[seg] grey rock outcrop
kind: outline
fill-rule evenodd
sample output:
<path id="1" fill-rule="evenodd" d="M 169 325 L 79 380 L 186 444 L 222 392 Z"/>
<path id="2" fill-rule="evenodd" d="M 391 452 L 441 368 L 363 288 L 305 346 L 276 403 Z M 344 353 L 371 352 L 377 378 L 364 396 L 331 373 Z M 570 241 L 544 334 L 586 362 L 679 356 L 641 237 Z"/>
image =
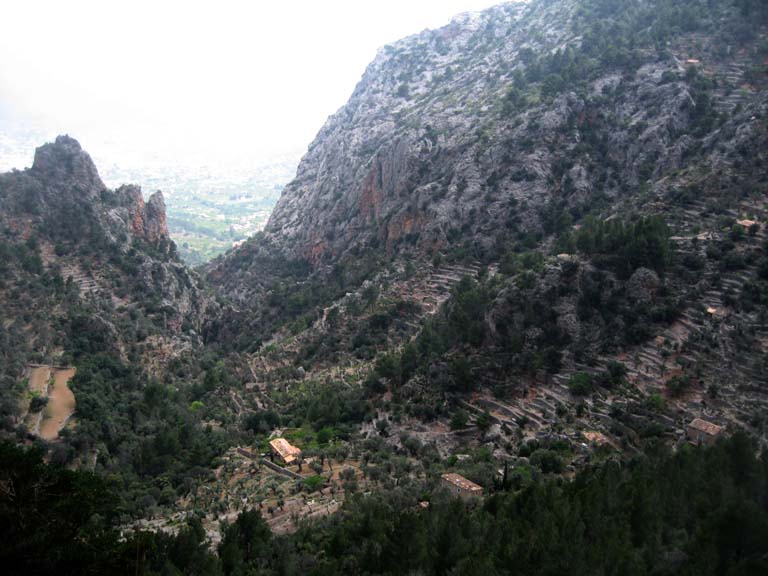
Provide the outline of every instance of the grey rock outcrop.
<path id="1" fill-rule="evenodd" d="M 35 176 L 46 182 L 61 185 L 66 183 L 69 189 L 73 188 L 91 198 L 105 188 L 94 163 L 88 153 L 83 150 L 77 140 L 66 135 L 56 137 L 55 143 L 47 143 L 36 150 L 31 171 Z"/>
<path id="2" fill-rule="evenodd" d="M 463 247 L 485 258 L 516 236 L 556 228 L 558 213 L 583 214 L 598 201 L 615 201 L 660 182 L 670 173 L 680 170 L 700 144 L 697 124 L 708 105 L 686 60 L 693 51 L 715 63 L 705 70 L 718 83 L 730 80 L 717 77 L 717 70 L 735 67 L 715 44 L 702 43 L 701 35 L 674 34 L 663 51 L 649 46 L 632 56 L 639 61 L 631 66 L 596 61 L 594 55 L 584 60 L 579 79 L 589 77 L 587 84 L 547 87 L 558 82 L 559 74 L 537 71 L 544 57 L 567 63 L 581 54 L 586 30 L 578 1 L 570 0 L 505 3 L 476 14 L 463 14 L 441 29 L 425 31 L 384 47 L 368 67 L 346 105 L 329 118 L 302 159 L 295 179 L 286 187 L 266 227 L 266 236 L 289 256 L 308 260 L 316 269 L 366 249 L 383 250 L 391 256 L 406 253 L 426 256 Z M 719 3 L 719 22 L 735 16 L 725 3 Z"/>

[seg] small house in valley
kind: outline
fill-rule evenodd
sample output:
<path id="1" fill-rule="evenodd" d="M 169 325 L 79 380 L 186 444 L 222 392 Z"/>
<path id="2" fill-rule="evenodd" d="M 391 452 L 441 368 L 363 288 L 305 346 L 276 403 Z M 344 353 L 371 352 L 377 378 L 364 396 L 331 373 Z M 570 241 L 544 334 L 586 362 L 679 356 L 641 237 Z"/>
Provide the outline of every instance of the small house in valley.
<path id="1" fill-rule="evenodd" d="M 301 451 L 298 447 L 294 446 L 284 438 L 277 438 L 270 441 L 270 447 L 273 456 L 277 456 L 280 461 L 285 464 L 292 464 L 301 458 Z"/>
<path id="2" fill-rule="evenodd" d="M 464 499 L 469 499 L 482 496 L 483 491 L 482 487 L 460 475 L 456 473 L 448 473 L 442 475 L 442 486 L 451 493 Z"/>
<path id="3" fill-rule="evenodd" d="M 686 435 L 690 443 L 697 444 L 712 445 L 722 433 L 723 428 L 715 424 L 699 418 L 695 418 L 687 427 Z"/>

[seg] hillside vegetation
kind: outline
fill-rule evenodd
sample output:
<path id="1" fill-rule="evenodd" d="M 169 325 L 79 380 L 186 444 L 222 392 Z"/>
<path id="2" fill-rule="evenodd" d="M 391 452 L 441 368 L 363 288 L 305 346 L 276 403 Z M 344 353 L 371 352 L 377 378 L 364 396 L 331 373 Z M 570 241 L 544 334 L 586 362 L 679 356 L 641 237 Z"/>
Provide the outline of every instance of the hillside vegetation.
<path id="1" fill-rule="evenodd" d="M 183 265 L 168 235 L 164 199 L 128 185 L 109 191 L 79 143 L 65 136 L 38 149 L 32 169 L 0 175 L 0 432 L 13 442 L 0 447 L 0 517 L 5 543 L 0 561 L 22 573 L 350 574 L 761 574 L 766 571 L 768 519 L 766 447 L 768 443 L 768 4 L 747 0 L 535 0 L 503 4 L 382 48 L 346 104 L 321 128 L 263 231 L 196 272 Z M 39 436 L 34 425 L 49 399 L 39 373 L 72 368 L 76 415 L 52 441 Z M 483 489 L 484 498 L 467 505 L 440 493 L 441 476 L 457 472 Z M 292 463 L 271 452 L 270 441 L 279 436 L 303 451 Z M 695 437 L 694 420 L 712 433 Z"/>
<path id="2" fill-rule="evenodd" d="M 244 512 L 227 528 L 215 555 L 206 548 L 200 521 L 194 518 L 174 536 L 139 531 L 122 538 L 108 524 L 117 512 L 109 486 L 97 477 L 84 472 L 71 472 L 43 464 L 39 454 L 0 444 L 0 480 L 14 494 L 12 507 L 0 501 L 0 532 L 5 543 L 0 560 L 11 574 L 143 573 L 148 574 L 400 574 L 411 571 L 426 574 L 641 574 L 760 575 L 768 568 L 768 459 L 755 457 L 755 446 L 741 434 L 710 449 L 687 449 L 673 456 L 662 449 L 625 464 L 614 462 L 582 472 L 572 481 L 547 480 L 519 491 L 507 486 L 476 508 L 468 508 L 458 500 L 434 495 L 427 508 L 418 507 L 418 490 L 395 490 L 388 494 L 354 498 L 332 519 L 306 526 L 291 536 L 273 537 L 258 512 Z"/>

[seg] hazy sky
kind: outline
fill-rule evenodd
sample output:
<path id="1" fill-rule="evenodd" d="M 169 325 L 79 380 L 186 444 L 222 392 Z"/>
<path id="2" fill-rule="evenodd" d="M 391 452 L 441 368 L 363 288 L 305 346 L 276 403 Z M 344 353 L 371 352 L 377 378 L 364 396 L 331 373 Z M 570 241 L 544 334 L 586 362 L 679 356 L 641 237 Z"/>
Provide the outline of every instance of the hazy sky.
<path id="1" fill-rule="evenodd" d="M 53 131 L 70 133 L 90 149 L 110 146 L 147 155 L 211 160 L 304 150 L 328 116 L 344 104 L 378 48 L 401 37 L 446 24 L 456 13 L 478 10 L 499 2 L 494 0 L 284 1 L 155 1 L 2 0 L 0 11 L 3 27 L 0 37 L 0 114 Z"/>

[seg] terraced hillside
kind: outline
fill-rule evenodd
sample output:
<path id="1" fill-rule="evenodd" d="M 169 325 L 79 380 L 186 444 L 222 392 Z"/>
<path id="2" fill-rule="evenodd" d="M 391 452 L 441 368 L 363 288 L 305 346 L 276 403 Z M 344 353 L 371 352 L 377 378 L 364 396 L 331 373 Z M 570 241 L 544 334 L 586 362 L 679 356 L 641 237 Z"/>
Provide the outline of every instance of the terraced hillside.
<path id="1" fill-rule="evenodd" d="M 696 416 L 731 429 L 746 429 L 766 441 L 765 283 L 766 159 L 766 28 L 753 3 L 710 2 L 706 11 L 696 2 L 620 2 L 615 1 L 514 3 L 458 18 L 445 28 L 421 33 L 381 50 L 347 103 L 322 129 L 282 196 L 265 232 L 211 265 L 207 277 L 229 300 L 231 314 L 217 335 L 248 355 L 252 391 L 262 408 L 290 414 L 325 385 L 355 405 L 358 394 L 367 400 L 362 433 L 405 451 L 408 437 L 435 444 L 443 457 L 484 444 L 502 459 L 525 451 L 526 444 L 612 447 L 631 453 L 658 439 L 679 442 Z M 590 456 L 579 448 L 567 457 L 578 464 Z"/>
<path id="2" fill-rule="evenodd" d="M 410 568 L 395 561 L 403 550 L 463 551 L 450 543 L 503 517 L 517 518 L 471 545 L 482 551 L 496 541 L 502 558 L 525 525 L 511 510 L 542 524 L 538 537 L 562 521 L 561 543 L 602 531 L 619 561 L 608 568 L 597 554 L 573 573 L 674 573 L 689 560 L 715 558 L 737 524 L 757 542 L 748 562 L 764 563 L 763 524 L 741 522 L 760 516 L 763 460 L 754 458 L 768 443 L 768 17 L 764 4 L 750 0 L 537 0 L 501 5 L 386 46 L 370 65 L 349 101 L 320 131 L 263 232 L 206 266 L 204 281 L 180 262 L 166 232 L 163 196 L 144 198 L 135 186 L 106 190 L 80 145 L 65 136 L 39 150 L 32 170 L 0 176 L 0 295 L 7 315 L 0 324 L 4 433 L 46 446 L 52 460 L 109 475 L 120 488 L 120 530 L 151 529 L 177 534 L 146 554 L 175 556 L 177 542 L 186 542 L 192 556 L 220 561 L 225 574 L 256 572 L 285 555 L 284 573 L 308 573 L 321 564 L 331 573 L 402 573 Z M 41 443 L 41 401 L 28 396 L 48 390 L 49 372 L 22 380 L 29 362 L 51 365 L 58 361 L 78 368 L 69 385 L 76 398 L 76 425 L 58 431 L 61 442 Z M 490 495 L 483 506 L 466 506 L 441 494 L 444 473 L 461 473 Z M 416 562 L 434 573 L 506 572 L 499 564 L 435 560 L 425 551 Z M 663 481 L 672 466 L 689 467 L 686 488 L 670 496 Z M 302 453 L 284 466 L 269 444 L 280 438 Z M 711 510 L 713 527 L 694 527 L 680 509 Z M 131 556 L 154 537 L 130 533 Z M 540 564 L 526 556 L 514 569 L 535 574 Z M 204 550 L 206 538 L 221 544 L 217 560 Z M 611 512 L 624 531 L 595 520 Z M 354 564 L 322 564 L 340 555 Z M 716 444 L 709 452 L 688 447 L 698 443 Z M 390 538 L 387 550 L 366 543 Z M 729 574 L 729 555 L 715 571 Z M 592 551 L 581 545 L 566 560 Z M 742 490 L 741 509 L 729 508 Z M 677 508 L 657 510 L 666 498 Z"/>

